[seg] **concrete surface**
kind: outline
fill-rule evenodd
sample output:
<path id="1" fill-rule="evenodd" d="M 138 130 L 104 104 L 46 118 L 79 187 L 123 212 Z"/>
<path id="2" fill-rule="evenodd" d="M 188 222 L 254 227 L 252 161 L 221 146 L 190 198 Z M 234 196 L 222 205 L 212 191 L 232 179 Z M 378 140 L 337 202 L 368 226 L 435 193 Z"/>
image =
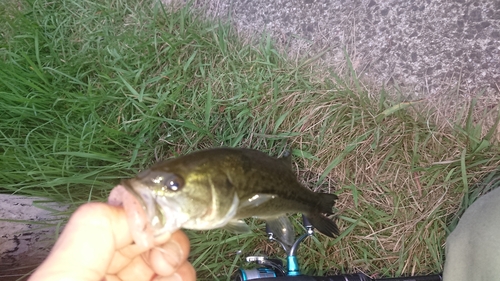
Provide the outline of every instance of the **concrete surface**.
<path id="1" fill-rule="evenodd" d="M 445 0 L 441 1 L 373 0 L 299 0 L 295 1 L 281 0 L 196 0 L 197 7 L 206 7 L 208 15 L 225 19 L 230 18 L 239 31 L 254 33 L 269 32 L 290 55 L 299 54 L 313 55 L 326 47 L 329 51 L 322 59 L 327 64 L 335 66 L 344 62 L 342 49 L 346 48 L 354 63 L 356 70 L 379 85 L 391 85 L 396 83 L 405 90 L 406 95 L 420 97 L 452 91 L 456 94 L 455 86 L 461 83 L 461 94 L 478 94 L 480 89 L 485 89 L 489 94 L 498 95 L 500 78 L 500 0 Z"/>

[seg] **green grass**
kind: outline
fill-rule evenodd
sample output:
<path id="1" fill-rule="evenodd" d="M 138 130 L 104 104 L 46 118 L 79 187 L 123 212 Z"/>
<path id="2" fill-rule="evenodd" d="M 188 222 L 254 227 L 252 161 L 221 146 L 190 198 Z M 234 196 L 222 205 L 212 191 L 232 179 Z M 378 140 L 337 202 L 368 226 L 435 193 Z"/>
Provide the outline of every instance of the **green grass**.
<path id="1" fill-rule="evenodd" d="M 300 179 L 311 189 L 335 192 L 339 195 L 339 224 L 343 232 L 339 238 L 329 239 L 320 235 L 307 241 L 301 249 L 299 257 L 307 273 L 320 274 L 361 271 L 386 276 L 438 272 L 442 269 L 445 237 L 456 223 L 456 215 L 479 196 L 476 183 L 481 179 L 493 176 L 500 160 L 494 130 L 488 131 L 474 120 L 473 105 L 453 129 L 433 126 L 421 112 L 418 103 L 395 103 L 381 91 L 379 99 L 371 99 L 352 70 L 344 74 L 319 73 L 311 60 L 293 64 L 265 37 L 251 45 L 237 37 L 230 26 L 204 20 L 197 14 L 186 9 L 162 9 L 149 3 L 132 0 L 106 1 L 64 0 L 24 2 L 21 10 L 10 1 L 1 4 L 2 40 L 0 44 L 0 192 L 40 196 L 75 207 L 90 200 L 104 201 L 112 187 L 123 178 L 130 177 L 160 159 L 165 159 L 199 149 L 217 146 L 252 147 L 277 156 L 286 144 L 293 147 L 294 163 Z M 282 255 L 277 246 L 266 242 L 262 221 L 252 221 L 254 233 L 238 236 L 219 230 L 200 232 L 188 231 L 192 244 L 192 261 L 201 280 L 223 279 L 243 263 L 245 255 L 260 253 Z M 298 228 L 298 216 L 293 216 Z"/>

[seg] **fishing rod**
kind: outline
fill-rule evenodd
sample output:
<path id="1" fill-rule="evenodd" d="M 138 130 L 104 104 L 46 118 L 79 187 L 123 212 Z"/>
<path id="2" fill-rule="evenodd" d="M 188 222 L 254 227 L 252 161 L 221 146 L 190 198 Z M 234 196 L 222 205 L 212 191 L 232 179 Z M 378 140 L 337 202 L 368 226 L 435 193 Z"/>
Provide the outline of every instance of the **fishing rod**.
<path id="1" fill-rule="evenodd" d="M 373 279 L 362 273 L 325 276 L 316 276 L 302 275 L 297 258 L 297 253 L 300 243 L 308 237 L 314 235 L 314 227 L 303 214 L 303 223 L 307 232 L 300 236 L 292 245 L 288 250 L 283 242 L 276 238 L 266 223 L 266 231 L 268 235 L 268 239 L 273 242 L 276 242 L 287 252 L 286 265 L 279 259 L 275 259 L 262 256 L 250 256 L 246 257 L 246 262 L 258 264 L 259 268 L 249 269 L 240 268 L 234 276 L 234 281 L 245 281 L 249 280 L 268 281 L 442 281 L 442 274 L 388 278 Z"/>

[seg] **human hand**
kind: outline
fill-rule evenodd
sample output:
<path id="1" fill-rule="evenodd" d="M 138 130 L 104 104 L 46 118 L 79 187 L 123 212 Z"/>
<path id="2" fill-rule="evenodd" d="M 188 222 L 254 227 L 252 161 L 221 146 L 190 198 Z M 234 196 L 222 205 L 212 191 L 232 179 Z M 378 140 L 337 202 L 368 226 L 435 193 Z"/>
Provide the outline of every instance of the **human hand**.
<path id="1" fill-rule="evenodd" d="M 72 216 L 48 257 L 32 275 L 28 281 L 56 281 L 61 280 L 80 281 L 157 280 L 178 280 L 188 281 L 196 279 L 196 274 L 192 266 L 187 260 L 189 252 L 189 241 L 186 235 L 181 231 L 155 238 L 155 248 L 141 247 L 133 243 L 126 217 L 123 208 L 117 207 L 102 203 L 88 203 L 80 207 Z"/>

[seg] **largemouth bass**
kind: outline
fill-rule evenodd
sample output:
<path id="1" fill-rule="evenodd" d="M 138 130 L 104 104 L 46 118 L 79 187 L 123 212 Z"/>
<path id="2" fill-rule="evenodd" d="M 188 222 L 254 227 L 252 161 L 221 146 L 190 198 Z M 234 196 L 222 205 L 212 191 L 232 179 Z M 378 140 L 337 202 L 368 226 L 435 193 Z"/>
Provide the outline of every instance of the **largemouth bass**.
<path id="1" fill-rule="evenodd" d="M 291 156 L 280 158 L 273 158 L 262 152 L 250 149 L 232 148 L 216 148 L 196 152 L 158 163 L 140 173 L 134 178 L 125 180 L 111 192 L 109 202 L 116 205 L 123 205 L 127 213 L 134 241 L 142 245 L 151 245 L 153 237 L 182 228 L 197 230 L 205 230 L 223 227 L 238 232 L 244 232 L 250 229 L 241 219 L 255 217 L 265 220 L 275 228 L 283 231 L 281 240 L 294 240 L 293 228 L 285 216 L 290 213 L 303 213 L 318 231 L 330 237 L 338 235 L 339 231 L 334 221 L 324 216 L 333 214 L 332 209 L 337 198 L 334 194 L 313 192 L 298 182 L 291 166 Z"/>

